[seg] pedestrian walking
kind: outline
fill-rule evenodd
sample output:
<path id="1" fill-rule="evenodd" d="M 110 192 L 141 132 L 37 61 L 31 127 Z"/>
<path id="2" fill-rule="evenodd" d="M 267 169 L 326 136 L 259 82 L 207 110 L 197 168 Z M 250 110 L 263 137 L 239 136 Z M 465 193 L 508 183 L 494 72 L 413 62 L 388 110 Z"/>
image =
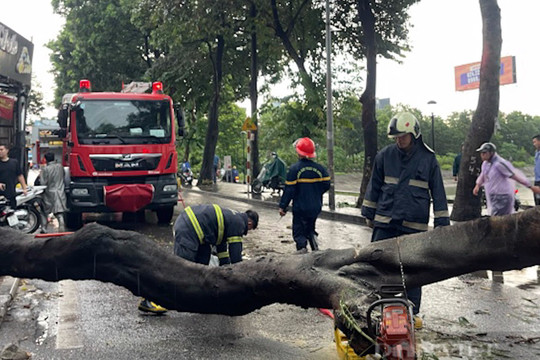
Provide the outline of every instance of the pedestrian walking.
<path id="1" fill-rule="evenodd" d="M 476 185 L 473 190 L 473 194 L 477 196 L 481 187 L 484 187 L 489 215 L 494 216 L 511 214 L 514 212 L 515 190 L 515 181 L 516 181 L 529 188 L 536 194 L 540 193 L 540 187 L 531 184 L 524 174 L 513 166 L 509 161 L 497 154 L 496 147 L 493 143 L 487 142 L 479 147 L 476 151 L 480 153 L 482 161 L 481 172 L 476 181 Z"/>
<path id="2" fill-rule="evenodd" d="M 387 133 L 389 138 L 393 138 L 395 143 L 387 146 L 378 153 L 375 158 L 372 175 L 367 187 L 365 196 L 361 211 L 373 228 L 372 242 L 378 241 L 403 235 L 427 231 L 430 214 L 430 200 L 433 201 L 434 227 L 450 225 L 446 196 L 440 169 L 433 150 L 426 146 L 422 139 L 419 122 L 413 114 L 404 111 L 392 117 L 388 125 Z M 422 319 L 417 315 L 420 310 L 422 292 L 420 288 L 407 289 L 407 296 L 414 304 L 413 310 L 416 329 L 422 327 Z"/>
<path id="3" fill-rule="evenodd" d="M 0 144 L 0 195 L 3 195 L 9 201 L 9 205 L 14 209 L 17 207 L 16 196 L 16 187 L 17 183 L 20 183 L 24 194 L 27 195 L 27 185 L 23 175 L 23 173 L 18 160 L 9 158 L 8 153 L 10 148 L 5 144 Z"/>
<path id="4" fill-rule="evenodd" d="M 536 186 L 540 186 L 540 134 L 536 135 L 532 138 L 533 145 L 535 148 L 535 165 L 534 170 L 535 178 L 534 185 Z M 534 195 L 535 205 L 540 205 L 540 194 L 536 194 Z"/>
<path id="5" fill-rule="evenodd" d="M 174 244 L 174 254 L 190 261 L 201 264 L 208 265 L 211 259 L 212 247 L 215 247 L 220 266 L 236 263 L 242 261 L 242 239 L 249 231 L 257 228 L 259 219 L 258 213 L 252 210 L 241 213 L 234 210 L 223 208 L 216 204 L 206 204 L 187 207 L 176 220 L 173 228 Z M 142 311 L 160 314 L 166 312 L 166 309 L 144 298 L 138 308 Z"/>
<path id="6" fill-rule="evenodd" d="M 213 183 L 216 184 L 217 180 L 217 174 L 218 170 L 220 167 L 220 159 L 218 155 L 214 155 L 213 164 Z"/>
<path id="7" fill-rule="evenodd" d="M 457 181 L 458 179 L 459 170 L 461 161 L 462 155 L 464 149 L 464 145 L 462 144 L 459 152 L 454 159 L 453 164 L 453 168 L 452 173 L 453 171 L 453 177 L 454 181 Z"/>
<path id="8" fill-rule="evenodd" d="M 45 208 L 45 213 L 48 217 L 49 213 L 53 213 L 58 222 L 58 231 L 65 231 L 64 218 L 64 214 L 67 210 L 64 183 L 65 173 L 62 164 L 56 161 L 54 153 L 49 152 L 44 155 L 46 162 L 46 166 L 41 170 L 39 178 L 40 180 L 40 184 L 46 186 L 43 197 Z M 47 232 L 47 219 L 44 219 L 42 231 Z"/>
<path id="9" fill-rule="evenodd" d="M 284 192 L 281 198 L 279 206 L 279 212 L 280 216 L 284 216 L 288 209 L 290 203 L 292 200 L 293 224 L 293 237 L 296 244 L 296 249 L 298 253 L 306 253 L 308 242 L 313 252 L 318 250 L 316 226 L 316 220 L 322 209 L 322 196 L 330 187 L 330 177 L 325 167 L 311 160 L 316 157 L 315 144 L 310 138 L 304 137 L 296 141 L 294 145 L 299 159 L 296 163 L 292 165 L 287 173 Z"/>

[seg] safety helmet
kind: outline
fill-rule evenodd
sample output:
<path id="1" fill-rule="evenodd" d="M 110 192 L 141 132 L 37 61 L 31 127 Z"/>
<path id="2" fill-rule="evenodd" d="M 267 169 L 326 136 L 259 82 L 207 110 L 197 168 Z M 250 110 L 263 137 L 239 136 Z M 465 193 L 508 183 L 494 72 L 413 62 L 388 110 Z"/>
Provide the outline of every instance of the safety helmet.
<path id="1" fill-rule="evenodd" d="M 496 151 L 496 147 L 493 143 L 489 142 L 485 142 L 487 143 L 484 143 L 475 151 L 483 153 L 484 152 L 488 152 L 495 153 Z"/>
<path id="2" fill-rule="evenodd" d="M 315 158 L 316 156 L 315 148 L 315 144 L 309 137 L 305 137 L 297 140 L 296 140 L 294 144 L 297 154 L 301 156 L 311 158 Z"/>
<path id="3" fill-rule="evenodd" d="M 387 133 L 389 138 L 393 138 L 398 137 L 404 135 L 407 133 L 411 133 L 416 140 L 421 134 L 420 129 L 420 125 L 418 121 L 414 115 L 408 112 L 402 112 L 395 115 L 390 121 L 388 125 Z"/>

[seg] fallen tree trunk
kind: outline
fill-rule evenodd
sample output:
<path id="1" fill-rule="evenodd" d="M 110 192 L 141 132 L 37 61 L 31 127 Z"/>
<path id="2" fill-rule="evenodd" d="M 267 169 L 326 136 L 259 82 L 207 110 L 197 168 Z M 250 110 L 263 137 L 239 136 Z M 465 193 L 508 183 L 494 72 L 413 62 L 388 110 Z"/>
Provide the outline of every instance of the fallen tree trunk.
<path id="1" fill-rule="evenodd" d="M 484 269 L 501 270 L 519 269 L 540 263 L 540 210 L 532 209 L 517 214 L 501 217 L 483 218 L 423 233 L 373 243 L 360 249 L 328 250 L 304 255 L 266 256 L 226 267 L 209 267 L 192 263 L 157 248 L 154 242 L 135 232 L 115 230 L 96 224 L 89 224 L 72 235 L 58 238 L 36 239 L 7 228 L 0 228 L 0 274 L 24 278 L 38 278 L 49 281 L 90 279 L 113 283 L 125 287 L 138 296 L 147 297 L 168 308 L 183 311 L 232 315 L 242 315 L 273 303 L 284 303 L 307 307 L 319 307 L 339 309 L 340 301 L 369 305 L 373 299 L 372 295 L 382 284 L 401 284 L 400 262 L 403 264 L 407 286 L 425 285 L 462 274 Z"/>

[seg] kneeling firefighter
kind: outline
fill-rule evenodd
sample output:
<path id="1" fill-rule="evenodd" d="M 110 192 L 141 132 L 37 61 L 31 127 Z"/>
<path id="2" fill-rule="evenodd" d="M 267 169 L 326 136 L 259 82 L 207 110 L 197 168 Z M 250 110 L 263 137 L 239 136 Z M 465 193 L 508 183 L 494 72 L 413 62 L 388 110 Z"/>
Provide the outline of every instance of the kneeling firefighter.
<path id="1" fill-rule="evenodd" d="M 173 228 L 174 244 L 174 253 L 182 258 L 196 263 L 208 265 L 211 257 L 212 247 L 216 248 L 220 266 L 235 263 L 242 261 L 242 238 L 249 231 L 257 228 L 259 216 L 257 212 L 251 210 L 241 213 L 234 210 L 223 208 L 215 204 L 207 204 L 187 207 L 176 220 Z M 166 309 L 144 298 L 139 305 L 139 310 L 158 314 L 166 312 Z"/>

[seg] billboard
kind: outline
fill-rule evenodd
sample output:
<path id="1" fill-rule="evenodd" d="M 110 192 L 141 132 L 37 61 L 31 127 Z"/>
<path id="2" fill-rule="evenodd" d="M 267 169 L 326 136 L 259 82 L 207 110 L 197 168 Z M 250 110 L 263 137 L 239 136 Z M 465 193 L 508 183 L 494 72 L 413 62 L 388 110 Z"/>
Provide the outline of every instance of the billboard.
<path id="1" fill-rule="evenodd" d="M 4 78 L 11 79 L 17 82 L 21 83 L 29 88 L 31 84 L 31 78 L 33 51 L 33 44 L 29 41 L 8 27 L 1 23 L 0 24 L 0 76 Z"/>
<path id="2" fill-rule="evenodd" d="M 456 91 L 462 91 L 474 89 L 478 89 L 480 81 L 480 62 L 476 62 L 455 67 L 455 85 Z M 507 56 L 501 58 L 500 73 L 500 85 L 516 83 L 516 71 L 515 56 Z"/>

